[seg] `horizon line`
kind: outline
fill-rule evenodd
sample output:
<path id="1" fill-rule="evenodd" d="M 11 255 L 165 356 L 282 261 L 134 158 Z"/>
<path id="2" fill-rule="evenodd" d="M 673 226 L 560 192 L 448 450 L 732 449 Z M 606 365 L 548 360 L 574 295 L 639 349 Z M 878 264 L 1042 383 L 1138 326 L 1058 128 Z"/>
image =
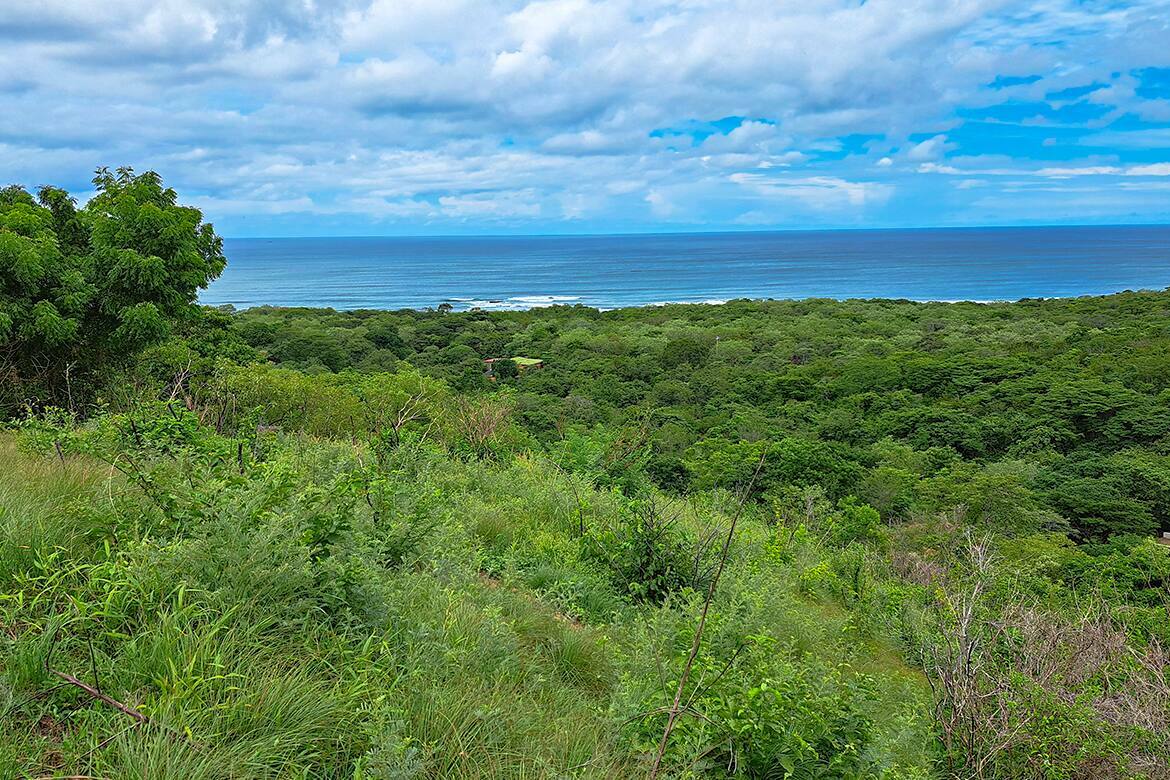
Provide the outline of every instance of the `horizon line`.
<path id="1" fill-rule="evenodd" d="M 313 239 L 474 239 L 525 238 L 607 238 L 671 236 L 734 235 L 753 235 L 791 233 L 855 233 L 878 232 L 914 232 L 980 230 L 1119 228 L 1170 228 L 1170 221 L 1164 222 L 1091 223 L 1046 223 L 864 227 L 779 228 L 757 229 L 743 229 L 725 228 L 705 230 L 657 230 L 616 232 L 518 233 L 431 233 L 369 234 L 350 234 L 222 236 L 225 240 L 290 240 Z"/>

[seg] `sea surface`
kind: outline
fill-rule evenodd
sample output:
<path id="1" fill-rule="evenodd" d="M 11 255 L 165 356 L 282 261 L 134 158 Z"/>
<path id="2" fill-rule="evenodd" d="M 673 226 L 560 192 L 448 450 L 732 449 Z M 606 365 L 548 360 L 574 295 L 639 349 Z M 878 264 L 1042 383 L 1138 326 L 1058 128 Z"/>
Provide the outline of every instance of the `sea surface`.
<path id="1" fill-rule="evenodd" d="M 1170 287 L 1170 226 L 1098 226 L 681 234 L 586 236 L 226 239 L 227 271 L 200 296 L 203 303 L 241 308 L 262 305 L 397 309 L 435 307 L 446 302 L 456 309 L 510 310 L 557 304 L 582 304 L 602 308 L 680 302 L 720 302 L 737 298 L 901 298 L 919 300 L 1014 300 L 1026 297 L 1062 297 Z"/>

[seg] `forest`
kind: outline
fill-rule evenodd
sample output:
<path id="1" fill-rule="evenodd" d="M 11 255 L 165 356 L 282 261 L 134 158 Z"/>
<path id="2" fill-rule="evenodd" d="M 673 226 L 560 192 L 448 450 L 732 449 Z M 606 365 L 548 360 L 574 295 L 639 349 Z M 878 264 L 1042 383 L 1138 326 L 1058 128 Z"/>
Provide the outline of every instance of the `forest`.
<path id="1" fill-rule="evenodd" d="M 750 300 L 601 311 L 579 306 L 501 312 L 200 307 L 197 293 L 226 268 L 221 238 L 156 175 L 100 169 L 84 207 L 60 189 L 0 189 L 0 776 L 24 778 L 908 778 L 1170 778 L 1170 522 L 1170 290 L 1000 303 L 922 303 L 903 300 Z"/>

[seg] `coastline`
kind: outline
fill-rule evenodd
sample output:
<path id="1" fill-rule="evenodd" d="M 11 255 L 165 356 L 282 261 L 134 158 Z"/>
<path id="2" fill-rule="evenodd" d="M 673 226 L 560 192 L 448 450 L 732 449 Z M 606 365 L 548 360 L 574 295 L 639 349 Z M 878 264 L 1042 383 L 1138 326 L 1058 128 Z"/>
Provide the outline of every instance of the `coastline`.
<path id="1" fill-rule="evenodd" d="M 814 301 L 830 301 L 838 303 L 849 303 L 943 305 L 959 305 L 966 304 L 982 306 L 1031 302 L 1109 298 L 1124 295 L 1159 294 L 1170 291 L 1170 284 L 1163 288 L 1145 288 L 1117 290 L 1109 292 L 1068 295 L 1028 296 L 1019 298 L 979 299 L 924 299 L 904 297 L 864 296 L 839 297 L 825 296 L 811 296 L 782 298 L 766 297 L 741 297 L 722 299 L 656 301 L 644 303 L 615 306 L 598 306 L 579 301 L 560 300 L 547 303 L 510 304 L 505 301 L 496 306 L 489 300 L 486 305 L 465 307 L 453 306 L 449 311 L 456 314 L 481 313 L 517 313 L 548 309 L 552 310 L 579 308 L 603 313 L 608 312 L 684 306 L 689 307 L 718 307 L 736 303 L 798 303 Z M 453 301 L 442 301 L 435 305 L 416 307 L 380 307 L 376 306 L 340 307 L 321 305 L 288 305 L 261 303 L 243 306 L 230 303 L 209 303 L 200 301 L 200 305 L 210 308 L 227 308 L 239 312 L 255 309 L 300 310 L 331 310 L 341 312 L 374 311 L 383 312 L 409 312 L 418 313 L 440 310 L 441 305 Z M 527 298 L 540 298 L 546 296 L 523 296 Z M 569 296 L 547 296 L 562 298 Z"/>
<path id="2" fill-rule="evenodd" d="M 1170 226 L 1136 227 L 1010 229 L 657 235 L 553 237 L 437 238 L 226 240 L 227 269 L 199 298 L 206 305 L 320 307 L 339 309 L 425 309 L 446 305 L 456 310 L 521 310 L 560 305 L 582 305 L 603 310 L 682 303 L 714 303 L 742 299 L 800 300 L 805 298 L 996 302 L 1035 298 L 1065 298 L 1141 289 L 1163 289 L 1170 284 Z"/>

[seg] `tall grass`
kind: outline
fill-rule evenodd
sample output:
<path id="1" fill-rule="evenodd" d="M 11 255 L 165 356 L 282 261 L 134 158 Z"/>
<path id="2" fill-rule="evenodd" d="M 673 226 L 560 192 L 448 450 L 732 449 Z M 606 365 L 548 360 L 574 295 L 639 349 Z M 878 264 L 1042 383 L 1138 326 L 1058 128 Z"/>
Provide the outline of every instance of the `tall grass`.
<path id="1" fill-rule="evenodd" d="M 206 454 L 133 454 L 156 488 L 173 492 L 162 502 L 96 458 L 21 451 L 9 436 L 0 445 L 0 777 L 70 776 L 163 778 L 448 778 L 627 777 L 642 772 L 671 680 L 682 662 L 678 651 L 693 625 L 695 591 L 676 583 L 660 603 L 639 600 L 625 581 L 629 568 L 596 545 L 626 538 L 622 529 L 636 510 L 617 492 L 597 489 L 533 457 L 496 462 L 454 458 L 433 445 L 404 443 L 374 469 L 364 445 L 271 434 L 253 446 L 256 458 L 240 460 L 231 444 L 213 440 Z M 696 706 L 727 714 L 725 704 L 786 669 L 804 681 L 784 714 L 816 701 L 844 709 L 866 741 L 857 763 L 873 776 L 914 776 L 927 771 L 931 760 L 920 680 L 882 651 L 832 595 L 809 595 L 803 569 L 816 569 L 827 553 L 812 543 L 793 560 L 773 555 L 774 530 L 748 513 L 716 597 L 713 624 L 695 691 Z M 709 756 L 750 757 L 754 739 L 705 728 L 697 710 L 670 746 L 667 766 L 678 775 L 725 772 Z M 672 556 L 727 520 L 719 496 L 677 506 Z M 49 673 L 47 666 L 80 678 L 150 718 L 142 725 Z M 826 713 L 823 728 L 837 729 L 842 714 Z"/>

